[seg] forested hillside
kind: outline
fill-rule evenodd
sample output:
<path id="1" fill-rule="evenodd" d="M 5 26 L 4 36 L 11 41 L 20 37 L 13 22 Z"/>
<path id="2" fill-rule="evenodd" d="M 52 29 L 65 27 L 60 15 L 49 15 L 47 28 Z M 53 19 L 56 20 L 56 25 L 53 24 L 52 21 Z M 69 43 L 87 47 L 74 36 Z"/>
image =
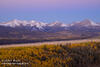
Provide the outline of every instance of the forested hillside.
<path id="1" fill-rule="evenodd" d="M 41 46 L 25 47 L 20 47 L 4 48 L 0 48 L 0 67 L 100 67 L 100 43 L 92 42 L 90 43 L 85 43 L 75 44 L 57 45 L 46 45 L 46 44 Z"/>

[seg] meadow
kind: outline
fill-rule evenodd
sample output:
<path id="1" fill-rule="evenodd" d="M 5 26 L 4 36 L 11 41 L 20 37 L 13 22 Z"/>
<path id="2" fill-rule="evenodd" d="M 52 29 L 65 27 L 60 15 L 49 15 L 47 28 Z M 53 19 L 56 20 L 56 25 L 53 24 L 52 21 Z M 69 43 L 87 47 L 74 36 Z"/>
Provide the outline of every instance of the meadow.
<path id="1" fill-rule="evenodd" d="M 46 44 L 38 46 L 34 46 L 20 47 L 14 47 L 0 48 L 0 67 L 100 67 L 100 42 L 88 42 L 84 43 L 74 44 L 68 43 L 64 45 L 60 44 L 61 45 L 53 45 L 55 44 L 50 45 L 46 45 Z"/>

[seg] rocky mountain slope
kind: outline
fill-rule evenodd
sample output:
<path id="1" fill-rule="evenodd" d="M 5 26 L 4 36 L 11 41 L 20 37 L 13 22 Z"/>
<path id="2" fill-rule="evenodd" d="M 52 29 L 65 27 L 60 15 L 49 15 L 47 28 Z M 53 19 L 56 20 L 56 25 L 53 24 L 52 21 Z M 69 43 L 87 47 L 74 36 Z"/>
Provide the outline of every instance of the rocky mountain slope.
<path id="1" fill-rule="evenodd" d="M 96 23 L 88 19 L 84 19 L 86 20 L 74 22 L 71 24 L 65 24 L 57 21 L 52 23 L 48 23 L 33 21 L 35 20 L 29 21 L 13 20 L 12 21 L 4 22 L 0 23 L 0 39 L 10 39 L 8 38 L 15 39 L 52 39 L 50 40 L 55 39 L 76 39 L 87 38 L 96 37 L 100 36 L 100 24 L 98 23 Z"/>

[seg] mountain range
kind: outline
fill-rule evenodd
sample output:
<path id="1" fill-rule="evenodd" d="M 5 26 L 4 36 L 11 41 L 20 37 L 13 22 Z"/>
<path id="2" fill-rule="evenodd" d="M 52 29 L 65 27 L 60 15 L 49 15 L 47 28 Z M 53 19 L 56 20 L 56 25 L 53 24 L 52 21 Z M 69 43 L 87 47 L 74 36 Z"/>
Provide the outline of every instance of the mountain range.
<path id="1" fill-rule="evenodd" d="M 72 24 L 65 24 L 58 21 L 51 23 L 38 22 L 33 20 L 32 21 L 28 21 L 14 20 L 6 22 L 1 22 L 0 25 L 0 39 L 19 39 L 34 40 L 57 40 L 66 39 L 64 40 L 69 39 L 79 39 L 88 38 L 92 38 L 99 37 L 100 35 L 100 23 L 97 23 L 92 21 L 88 19 L 85 19 L 85 20 L 73 22 Z"/>

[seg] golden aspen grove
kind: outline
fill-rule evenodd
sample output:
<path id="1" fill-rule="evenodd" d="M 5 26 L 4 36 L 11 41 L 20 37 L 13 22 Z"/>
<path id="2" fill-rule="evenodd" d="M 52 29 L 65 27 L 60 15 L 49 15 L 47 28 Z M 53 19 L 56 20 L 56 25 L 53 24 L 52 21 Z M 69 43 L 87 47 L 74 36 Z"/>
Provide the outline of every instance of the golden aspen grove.
<path id="1" fill-rule="evenodd" d="M 21 47 L 14 47 L 4 48 L 0 48 L 0 67 L 99 67 L 100 65 L 100 43 L 98 42 L 90 42 L 86 43 L 75 44 L 55 45 L 48 45 L 44 44 L 46 45 L 37 46 Z"/>

